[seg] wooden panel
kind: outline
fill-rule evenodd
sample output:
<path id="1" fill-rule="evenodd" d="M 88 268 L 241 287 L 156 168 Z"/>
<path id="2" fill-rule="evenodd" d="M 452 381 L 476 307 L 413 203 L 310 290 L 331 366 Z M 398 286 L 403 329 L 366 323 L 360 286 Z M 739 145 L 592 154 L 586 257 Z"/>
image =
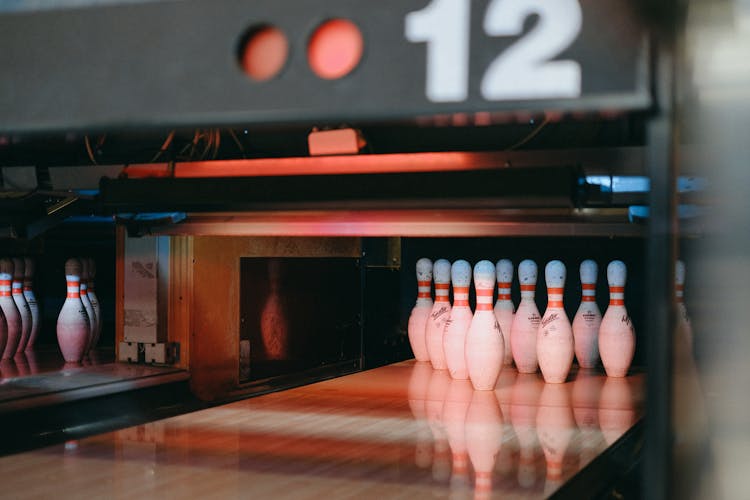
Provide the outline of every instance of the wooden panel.
<path id="1" fill-rule="evenodd" d="M 168 329 L 168 338 L 170 342 L 176 342 L 180 344 L 180 358 L 176 366 L 187 369 L 190 365 L 190 342 L 192 322 L 193 282 L 193 238 L 189 236 L 176 236 L 171 238 L 170 272 Z"/>
<path id="2" fill-rule="evenodd" d="M 239 383 L 239 362 L 240 268 L 240 257 L 356 257 L 360 256 L 361 242 L 359 238 L 295 238 L 193 237 L 193 276 L 192 331 L 190 339 L 190 356 L 191 386 L 194 393 L 202 399 L 211 400 L 226 394 L 236 388 Z"/>

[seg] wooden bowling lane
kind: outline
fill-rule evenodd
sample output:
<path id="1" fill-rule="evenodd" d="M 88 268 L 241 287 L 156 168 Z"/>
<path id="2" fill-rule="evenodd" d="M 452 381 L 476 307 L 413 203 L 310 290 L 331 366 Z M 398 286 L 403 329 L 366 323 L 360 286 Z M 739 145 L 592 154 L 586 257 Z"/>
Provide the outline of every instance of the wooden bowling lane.
<path id="1" fill-rule="evenodd" d="M 265 497 L 280 498 L 416 498 L 438 496 L 490 498 L 539 498 L 551 494 L 627 431 L 643 414 L 644 377 L 640 373 L 623 379 L 608 379 L 599 372 L 578 371 L 564 384 L 544 384 L 541 375 L 521 375 L 505 367 L 494 391 L 474 391 L 466 381 L 452 381 L 445 371 L 433 371 L 429 364 L 409 361 L 281 392 L 274 393 L 39 450 L 0 458 L 0 484 L 19 498 L 176 498 L 180 497 L 231 498 Z"/>

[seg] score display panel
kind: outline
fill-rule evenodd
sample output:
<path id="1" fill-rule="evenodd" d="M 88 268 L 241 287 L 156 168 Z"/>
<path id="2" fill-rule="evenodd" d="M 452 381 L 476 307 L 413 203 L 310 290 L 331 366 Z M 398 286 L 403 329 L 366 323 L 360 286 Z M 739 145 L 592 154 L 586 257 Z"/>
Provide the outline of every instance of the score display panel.
<path id="1" fill-rule="evenodd" d="M 58 130 L 139 126 L 244 125 L 264 123 L 358 123 L 451 114 L 508 111 L 624 111 L 644 109 L 651 105 L 647 35 L 628 0 L 379 0 L 181 0 L 158 2 L 68 2 L 46 4 L 45 10 L 0 8 L 0 131 Z M 335 78 L 324 78 L 314 71 L 310 45 L 318 28 L 328 21 L 342 19 L 359 30 L 361 45 L 351 70 Z M 271 27 L 285 39 L 285 52 L 277 56 L 278 72 L 267 80 L 254 80 L 243 70 L 242 57 L 249 34 Z M 349 42 L 334 33 L 327 44 L 317 44 L 316 60 L 336 60 L 336 48 Z"/>

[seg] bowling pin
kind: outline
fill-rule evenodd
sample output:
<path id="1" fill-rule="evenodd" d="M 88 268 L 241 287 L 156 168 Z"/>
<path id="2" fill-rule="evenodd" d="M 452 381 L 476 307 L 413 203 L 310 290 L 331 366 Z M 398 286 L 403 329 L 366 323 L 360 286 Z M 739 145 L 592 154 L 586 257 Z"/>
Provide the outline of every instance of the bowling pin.
<path id="1" fill-rule="evenodd" d="M 0 260 L 0 304 L 7 323 L 7 341 L 2 355 L 2 359 L 11 359 L 15 354 L 18 346 L 22 337 L 22 319 L 12 295 L 12 282 L 14 271 L 14 265 L 12 259 L 4 258 Z"/>
<path id="2" fill-rule="evenodd" d="M 608 265 L 607 274 L 610 293 L 610 301 L 601 323 L 599 337 L 599 349 L 602 362 L 608 376 L 613 377 L 625 377 L 634 356 L 635 346 L 635 332 L 624 303 L 624 294 L 627 270 L 623 261 L 615 260 Z"/>
<path id="3" fill-rule="evenodd" d="M 475 390 L 484 391 L 494 390 L 495 385 L 503 365 L 504 353 L 504 343 L 503 336 L 493 309 L 493 296 L 495 284 L 495 266 L 489 260 L 483 260 L 476 264 L 474 270 L 474 280 L 477 300 L 476 311 L 472 319 L 466 338 L 465 350 L 466 362 L 469 377 Z"/>
<path id="4" fill-rule="evenodd" d="M 0 307 L 0 358 L 2 358 L 8 339 L 8 324 L 4 314 L 3 315 L 2 307 Z M 2 376 L 0 373 L 0 377 Z"/>
<path id="5" fill-rule="evenodd" d="M 676 260 L 675 277 L 675 295 L 677 303 L 678 321 L 678 331 L 683 333 L 683 335 L 686 340 L 689 349 L 692 350 L 693 342 L 693 335 L 691 323 L 685 306 L 684 299 L 685 265 L 682 260 Z"/>
<path id="6" fill-rule="evenodd" d="M 510 365 L 513 359 L 510 341 L 510 334 L 514 316 L 515 308 L 511 298 L 511 286 L 513 275 L 513 265 L 511 261 L 507 259 L 501 259 L 496 264 L 498 292 L 498 299 L 495 305 L 494 312 L 503 335 L 504 343 L 504 354 L 503 365 Z"/>
<path id="7" fill-rule="evenodd" d="M 32 322 L 31 330 L 28 341 L 25 348 L 27 351 L 32 349 L 36 340 L 40 327 L 40 321 L 41 319 L 39 307 L 32 287 L 34 272 L 34 261 L 27 256 L 24 260 L 24 271 L 23 294 L 26 300 L 30 310 Z"/>
<path id="8" fill-rule="evenodd" d="M 101 308 L 95 290 L 96 263 L 93 258 L 87 258 L 89 264 L 88 269 L 87 294 L 90 302 L 93 309 L 96 320 L 96 328 L 93 341 L 90 346 L 90 349 L 95 349 L 100 339 L 102 328 L 102 323 Z"/>
<path id="9" fill-rule="evenodd" d="M 572 328 L 563 306 L 563 293 L 566 275 L 565 265 L 560 260 L 553 260 L 548 263 L 545 269 L 545 274 L 548 296 L 548 304 L 537 334 L 537 354 L 540 368 L 546 383 L 564 383 L 570 370 L 574 355 L 574 344 Z"/>
<path id="10" fill-rule="evenodd" d="M 433 303 L 431 296 L 431 285 L 433 274 L 433 264 L 431 260 L 426 258 L 420 258 L 416 264 L 416 270 L 418 286 L 418 290 L 417 301 L 411 312 L 408 322 L 408 337 L 414 355 L 417 361 L 430 361 L 425 337 L 428 317 L 432 311 Z"/>
<path id="11" fill-rule="evenodd" d="M 455 379 L 468 379 L 469 375 L 467 369 L 465 351 L 466 335 L 473 319 L 473 315 L 469 305 L 469 289 L 472 271 L 469 263 L 464 260 L 457 260 L 452 264 L 451 273 L 454 295 L 454 301 L 450 316 L 446 323 L 443 338 L 443 345 L 446 363 L 451 377 Z"/>
<path id="12" fill-rule="evenodd" d="M 601 313 L 596 302 L 595 295 L 598 267 L 594 260 L 584 260 L 580 265 L 580 275 L 582 287 L 582 301 L 574 318 L 572 326 L 575 354 L 579 365 L 584 368 L 595 368 L 599 359 L 598 344 L 598 335 L 602 317 Z"/>
<path id="13" fill-rule="evenodd" d="M 448 260 L 440 259 L 434 263 L 433 269 L 433 273 L 435 285 L 435 302 L 428 317 L 426 327 L 426 344 L 429 358 L 434 369 L 441 370 L 447 369 L 443 347 L 443 335 L 446 323 L 450 315 L 451 307 L 449 300 L 449 292 L 451 276 L 451 264 Z"/>
<path id="14" fill-rule="evenodd" d="M 56 328 L 59 346 L 66 363 L 80 363 L 90 342 L 90 322 L 86 310 L 80 296 L 80 283 L 82 268 L 79 260 L 73 258 L 66 260 L 65 269 L 67 288 L 67 296 L 59 315 Z"/>
<path id="15" fill-rule="evenodd" d="M 25 264 L 23 258 L 13 258 L 14 270 L 12 284 L 12 296 L 21 317 L 22 329 L 21 337 L 17 346 L 16 354 L 22 353 L 25 349 L 31 334 L 32 322 L 31 312 L 23 293 L 23 286 L 25 271 Z"/>
<path id="16" fill-rule="evenodd" d="M 535 373 L 538 367 L 536 343 L 537 333 L 541 318 L 535 302 L 535 289 L 537 278 L 537 264 L 531 260 L 524 260 L 519 264 L 518 273 L 521 292 L 521 301 L 515 314 L 510 333 L 512 356 L 519 373 Z"/>
<path id="17" fill-rule="evenodd" d="M 79 295 L 86 311 L 89 322 L 89 341 L 86 348 L 85 355 L 91 349 L 96 331 L 96 317 L 87 293 L 89 276 L 88 269 L 89 264 L 87 258 L 78 259 L 81 264 L 81 273 L 79 287 Z"/>

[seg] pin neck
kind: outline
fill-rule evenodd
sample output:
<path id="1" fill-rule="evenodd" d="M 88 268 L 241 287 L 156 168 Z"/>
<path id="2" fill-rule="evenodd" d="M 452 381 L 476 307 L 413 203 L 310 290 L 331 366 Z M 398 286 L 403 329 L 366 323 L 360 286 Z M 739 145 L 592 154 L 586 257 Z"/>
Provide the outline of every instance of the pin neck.
<path id="1" fill-rule="evenodd" d="M 535 295 L 535 290 L 536 284 L 521 284 L 520 287 L 522 300 L 525 299 L 534 299 Z"/>
<path id="2" fill-rule="evenodd" d="M 31 279 L 27 279 L 29 280 L 24 280 L 23 285 L 23 290 L 26 291 L 32 291 L 32 284 L 33 284 Z"/>
<path id="3" fill-rule="evenodd" d="M 563 308 L 563 287 L 548 287 L 548 308 Z"/>
<path id="4" fill-rule="evenodd" d="M 12 294 L 15 295 L 22 295 L 23 291 L 23 283 L 20 281 L 16 281 L 15 278 L 12 282 Z"/>
<path id="5" fill-rule="evenodd" d="M 477 299 L 476 310 L 479 311 L 489 311 L 493 310 L 493 288 L 485 288 L 481 289 L 477 288 L 476 291 L 476 301 Z"/>
<path id="6" fill-rule="evenodd" d="M 469 286 L 454 286 L 454 307 L 469 307 Z"/>
<path id="7" fill-rule="evenodd" d="M 582 283 L 582 302 L 595 302 L 595 293 L 596 285 L 592 283 Z"/>
<path id="8" fill-rule="evenodd" d="M 498 282 L 498 301 L 507 301 L 511 300 L 511 283 L 507 282 Z"/>
<path id="9" fill-rule="evenodd" d="M 449 302 L 449 293 L 450 283 L 435 283 L 435 302 Z"/>
<path id="10" fill-rule="evenodd" d="M 418 301 L 421 299 L 430 299 L 431 297 L 430 293 L 431 289 L 431 281 L 418 281 L 418 293 L 417 297 Z"/>
<path id="11" fill-rule="evenodd" d="M 680 303 L 684 302 L 684 285 L 676 285 L 676 288 L 675 293 L 677 302 Z"/>
<path id="12" fill-rule="evenodd" d="M 74 299 L 80 298 L 80 277 L 71 275 L 66 276 L 67 286 L 67 298 Z"/>
<path id="13" fill-rule="evenodd" d="M 610 295 L 610 299 L 609 306 L 624 306 L 624 286 L 609 286 Z"/>

